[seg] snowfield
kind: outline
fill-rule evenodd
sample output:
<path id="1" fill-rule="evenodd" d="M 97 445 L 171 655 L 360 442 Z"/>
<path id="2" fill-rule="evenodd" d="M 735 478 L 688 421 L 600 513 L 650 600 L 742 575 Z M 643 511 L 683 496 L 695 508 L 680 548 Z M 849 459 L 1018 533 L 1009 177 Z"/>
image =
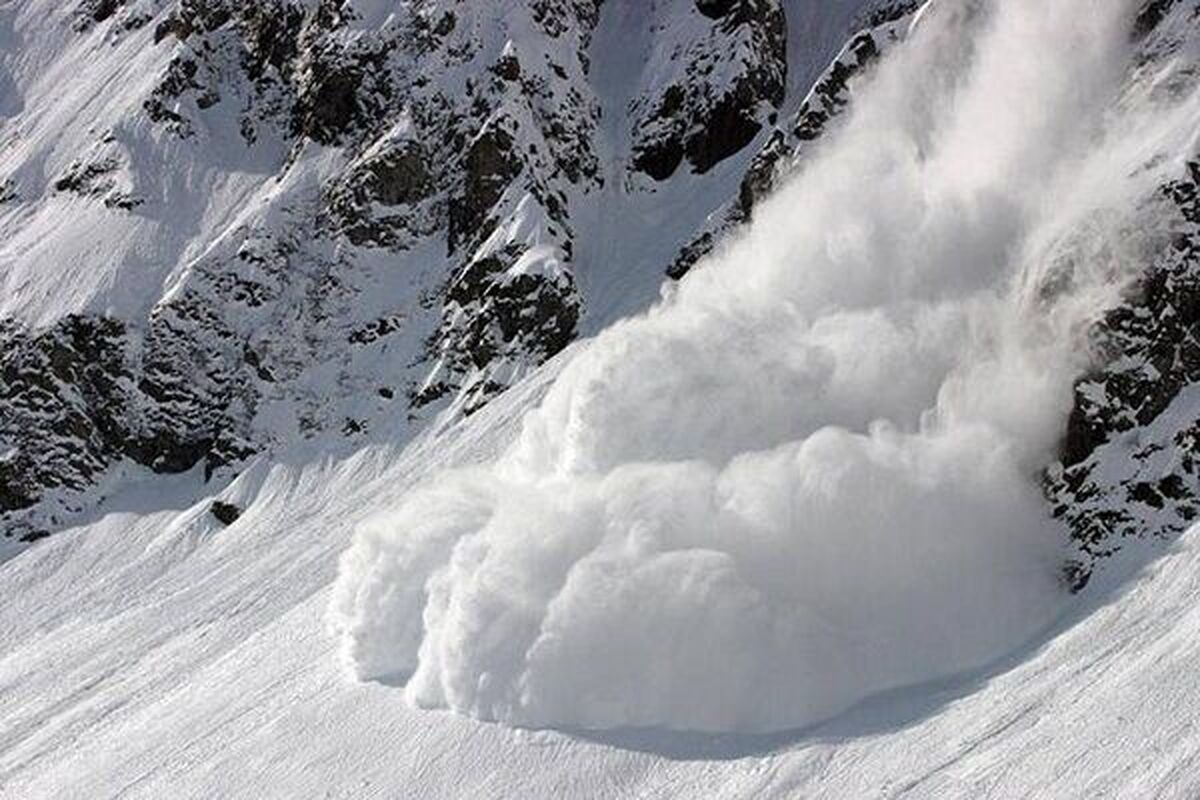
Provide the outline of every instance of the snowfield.
<path id="1" fill-rule="evenodd" d="M 1200 795 L 1200 526 L 1175 538 L 1132 537 L 1073 595 L 1063 575 L 1075 554 L 1063 522 L 1051 518 L 1049 485 L 1079 380 L 1100 360 L 1092 334 L 1163 250 L 1184 247 L 1186 227 L 1163 188 L 1187 173 L 1200 128 L 1200 95 L 1181 45 L 1161 62 L 1130 58 L 1134 1 L 929 2 L 903 28 L 852 104 L 750 221 L 644 311 L 659 274 L 635 267 L 653 247 L 654 227 L 701 180 L 684 174 L 655 200 L 647 175 L 599 185 L 580 211 L 580 295 L 592 305 L 578 340 L 468 415 L 457 400 L 419 418 L 381 406 L 380 385 L 413 366 L 419 336 L 389 350 L 355 327 L 352 333 L 375 348 L 350 382 L 347 363 L 316 366 L 305 386 L 315 407 L 345 381 L 378 407 L 352 435 L 281 436 L 234 470 L 161 475 L 114 456 L 66 529 L 22 547 L 0 544 L 0 798 L 1193 798 Z M 253 172 L 188 162 L 168 194 L 191 197 L 192 236 L 162 234 L 167 218 L 107 227 L 99 209 L 51 195 L 6 214 L 36 217 L 23 234 L 0 244 L 1 310 L 35 323 L 75 309 L 143 314 L 187 277 L 172 267 L 231 224 L 226 214 L 279 214 L 270 193 L 316 189 L 338 158 L 310 143 L 299 150 L 288 188 Z M 568 280 L 559 260 L 571 249 L 540 240 L 551 221 L 531 193 L 480 247 L 489 254 L 507 234 L 529 245 L 511 266 L 513 276 Z M 1121 450 L 1146 449 L 1166 475 L 1176 455 L 1160 444 L 1191 424 L 1195 390 L 1183 390 L 1153 424 L 1119 431 L 1100 456 L 1126 467 Z M 379 316 L 391 291 L 415 308 L 426 301 L 418 278 L 389 270 L 388 250 L 353 251 L 380 281 L 364 283 L 375 333 L 399 322 Z M 128 260 L 93 271 L 84 242 L 66 234 L 39 240 L 37 230 L 59 229 L 78 215 L 97 247 L 127 254 L 158 247 L 156 271 L 136 273 Z M 11 138 L 5 156 L 35 181 L 39 158 L 67 159 L 53 143 L 55 115 Z M 826 17 L 813 4 L 787 3 L 793 22 L 825 47 L 864 5 L 840 2 Z M 646 55 L 646 16 L 606 11 L 596 44 Z M 597 103 L 613 107 L 652 76 L 613 60 L 596 68 Z M 22 61 L 15 92 L 0 72 L 0 101 L 33 103 L 61 76 Z M 642 131 L 598 121 L 599 157 L 623 166 Z M 326 307 L 328 282 L 305 285 L 322 314 L 361 312 L 349 295 Z M 155 152 L 150 129 L 115 127 L 129 153 Z M 825 58 L 791 51 L 792 82 L 817 74 Z M 72 93 L 59 112 L 76 128 L 91 101 Z M 283 401 L 260 416 L 281 430 L 298 424 Z M 139 75 L 133 39 L 113 39 L 131 57 L 110 81 Z M 284 298 L 253 330 L 269 330 L 301 301 Z M 363 2 L 365 29 L 389 15 L 389 1 Z M 701 42 L 707 25 L 693 15 L 675 39 Z M 732 192 L 744 162 L 706 179 Z M 680 228 L 657 245 L 663 262 L 685 239 Z M 0 46 L 18 15 L 0 0 Z M 128 176 L 114 168 L 105 196 L 118 197 Z M 638 200 L 615 202 L 637 180 L 651 188 Z M 40 272 L 37 259 L 61 256 L 64 272 Z M 712 209 L 686 209 L 690 228 Z"/>
<path id="2" fill-rule="evenodd" d="M 122 798 L 739 797 L 1193 797 L 1200 788 L 1194 664 L 1200 656 L 1200 532 L 1190 532 L 1170 548 L 1148 547 L 1112 569 L 1026 647 L 969 675 L 870 699 L 830 723 L 768 736 L 711 735 L 629 730 L 600 733 L 520 730 L 409 706 L 395 686 L 349 680 L 324 619 L 337 556 L 370 510 L 397 502 L 426 471 L 495 452 L 510 440 L 517 412 L 539 387 L 520 390 L 442 438 L 426 438 L 401 457 L 382 445 L 340 462 L 276 465 L 255 470 L 224 496 L 257 498 L 242 519 L 224 530 L 214 523 L 199 479 L 181 479 L 170 494 L 132 490 L 108 500 L 103 518 L 31 549 L 1 570 L 3 655 L 0 666 L 0 794 L 6 798 Z"/>

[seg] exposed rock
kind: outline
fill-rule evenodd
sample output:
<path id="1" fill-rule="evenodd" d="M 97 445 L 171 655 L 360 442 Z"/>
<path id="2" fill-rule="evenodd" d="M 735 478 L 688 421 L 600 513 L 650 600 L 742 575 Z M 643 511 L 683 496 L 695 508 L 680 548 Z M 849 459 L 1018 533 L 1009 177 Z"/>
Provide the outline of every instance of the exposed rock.
<path id="1" fill-rule="evenodd" d="M 328 0 L 133 0 L 110 3 L 86 2 L 87 34 L 110 44 L 141 36 L 160 68 L 145 97 L 130 97 L 127 115 L 104 121 L 112 133 L 83 150 L 51 186 L 125 212 L 155 199 L 138 223 L 160 223 L 159 211 L 180 206 L 179 183 L 206 185 L 206 173 L 234 174 L 242 186 L 261 173 L 255 202 L 162 272 L 162 289 L 125 320 L 85 314 L 33 328 L 2 322 L 6 381 L 0 389 L 0 522 L 16 537 L 53 531 L 94 502 L 97 487 L 131 463 L 162 473 L 197 469 L 210 478 L 228 480 L 248 458 L 305 437 L 360 437 L 389 415 L 418 421 L 448 408 L 469 414 L 567 346 L 578 334 L 584 302 L 575 276 L 578 228 L 608 180 L 627 181 L 636 192 L 657 190 L 623 165 L 602 165 L 601 98 L 591 80 L 590 38 L 599 19 L 600 0 L 515 0 L 511 4 L 403 2 L 380 17 L 371 4 Z M 753 161 L 737 203 L 743 218 L 772 181 L 790 132 L 775 125 L 787 91 L 787 30 L 781 0 L 681 0 L 668 10 L 680 23 L 651 31 L 663 40 L 654 80 L 609 109 L 632 134 L 635 169 L 665 181 L 679 171 L 745 170 L 753 141 L 785 139 Z M 153 172 L 164 147 L 178 175 Z"/>
<path id="2" fill-rule="evenodd" d="M 740 0 L 695 0 L 695 4 L 698 10 L 704 15 L 712 19 L 718 19 L 727 15 L 735 8 Z"/>
<path id="3" fill-rule="evenodd" d="M 1143 5 L 1134 23 L 1133 33 L 1134 39 L 1141 39 L 1147 36 L 1157 28 L 1179 0 L 1144 0 Z"/>
<path id="4" fill-rule="evenodd" d="M 808 93 L 787 127 L 776 128 L 755 155 L 743 176 L 737 197 L 711 218 L 708 225 L 683 249 L 667 270 L 668 277 L 680 279 L 730 231 L 750 220 L 754 206 L 775 188 L 781 176 L 794 170 L 807 151 L 808 145 L 824 135 L 833 121 L 849 106 L 852 93 L 852 81 L 877 61 L 881 54 L 901 41 L 908 20 L 919 6 L 913 2 L 898 2 L 876 9 L 868 18 L 869 27 L 854 35 Z"/>
<path id="5" fill-rule="evenodd" d="M 797 115 L 794 131 L 794 137 L 802 142 L 816 140 L 824 132 L 830 120 L 841 112 L 849 102 L 849 83 L 852 78 L 878 59 L 880 50 L 876 37 L 876 31 L 863 31 L 854 38 L 842 55 L 816 85 L 806 99 Z"/>
<path id="6" fill-rule="evenodd" d="M 912 17 L 927 0 L 883 0 L 870 9 L 864 21 L 863 28 L 875 28 Z"/>
<path id="7" fill-rule="evenodd" d="M 508 385 L 496 378 L 496 373 L 539 364 L 560 352 L 575 338 L 582 302 L 569 272 L 563 269 L 558 254 L 526 249 L 516 244 L 471 262 L 450 286 L 442 325 L 430 347 L 440 360 L 439 368 L 413 396 L 418 407 L 443 397 L 452 385 L 464 386 L 464 413 L 471 413 Z"/>
<path id="8" fill-rule="evenodd" d="M 78 8 L 78 16 L 75 26 L 76 30 L 85 30 L 93 24 L 104 22 L 112 17 L 125 6 L 128 0 L 82 0 Z"/>
<path id="9" fill-rule="evenodd" d="M 403 140 L 395 142 L 385 142 L 369 151 L 347 170 L 343 178 L 328 189 L 327 203 L 334 228 L 356 245 L 369 245 L 401 248 L 424 236 L 434 233 L 443 223 L 442 208 L 436 200 L 438 178 L 430 171 L 428 154 L 418 141 Z M 432 203 L 421 205 L 424 201 L 433 199 Z"/>
<path id="10" fill-rule="evenodd" d="M 385 205 L 394 206 L 416 202 L 429 196 L 433 186 L 432 179 L 426 167 L 426 156 L 419 144 L 413 142 L 404 148 L 393 151 L 370 161 L 364 167 L 366 174 L 366 186 L 372 198 Z"/>
<path id="11" fill-rule="evenodd" d="M 382 338 L 403 330 L 403 316 L 393 316 L 375 320 L 352 332 L 349 337 L 350 343 L 357 345 L 368 345 Z"/>
<path id="12" fill-rule="evenodd" d="M 116 186 L 109 176 L 119 168 L 119 162 L 111 158 L 102 160 L 88 163 L 75 161 L 53 185 L 56 191 L 95 196 L 102 196 Z"/>
<path id="13" fill-rule="evenodd" d="M 354 129 L 368 129 L 380 116 L 378 108 L 386 104 L 391 92 L 386 73 L 381 67 L 386 56 L 382 50 L 369 44 L 343 45 L 339 39 L 313 43 L 304 50 L 297 66 L 296 104 L 293 114 L 293 126 L 297 132 L 321 144 L 337 144 Z"/>
<path id="14" fill-rule="evenodd" d="M 11 322 L 0 328 L 0 520 L 5 530 L 40 528 L 23 513 L 33 508 L 49 492 L 79 492 L 93 484 L 127 442 L 129 414 L 136 391 L 131 381 L 131 359 L 126 328 L 120 321 L 70 316 L 48 331 L 33 333 Z"/>
<path id="15" fill-rule="evenodd" d="M 467 151 L 463 188 L 459 195 L 451 200 L 449 210 L 449 246 L 452 252 L 463 242 L 478 236 L 483 230 L 485 220 L 509 184 L 524 168 L 523 162 L 513 152 L 514 141 L 511 135 L 497 124 L 483 131 L 470 144 Z"/>
<path id="16" fill-rule="evenodd" d="M 240 518 L 243 512 L 239 507 L 233 504 L 220 501 L 214 501 L 211 505 L 209 510 L 213 517 L 226 526 L 232 525 Z"/>
<path id="17" fill-rule="evenodd" d="M 665 86 L 654 98 L 634 102 L 634 142 L 631 168 L 661 182 L 672 176 L 685 158 L 696 173 L 703 174 L 749 145 L 763 128 L 765 119 L 781 106 L 787 90 L 787 28 L 780 0 L 722 0 L 696 3 L 697 12 L 708 24 L 698 27 L 696 36 L 681 49 L 678 59 L 684 64 L 680 79 Z"/>
<path id="18" fill-rule="evenodd" d="M 1062 449 L 1062 464 L 1048 472 L 1046 487 L 1056 515 L 1069 525 L 1081 555 L 1069 568 L 1069 578 L 1076 588 L 1085 585 L 1097 561 L 1113 553 L 1130 537 L 1164 537 L 1183 531 L 1200 513 L 1200 406 L 1195 395 L 1200 377 L 1200 167 L 1193 162 L 1188 178 L 1164 187 L 1163 194 L 1180 213 L 1171 244 L 1140 280 L 1124 303 L 1107 314 L 1092 333 L 1102 366 L 1076 384 L 1074 405 Z"/>
<path id="19" fill-rule="evenodd" d="M 186 91 L 203 89 L 196 79 L 199 67 L 196 61 L 188 57 L 178 56 L 170 62 L 160 82 L 143 106 L 150 119 L 157 123 L 163 124 L 178 135 L 185 137 L 192 135 L 192 127 L 190 122 L 171 107 Z M 213 98 L 217 96 L 209 93 L 204 97 Z"/>

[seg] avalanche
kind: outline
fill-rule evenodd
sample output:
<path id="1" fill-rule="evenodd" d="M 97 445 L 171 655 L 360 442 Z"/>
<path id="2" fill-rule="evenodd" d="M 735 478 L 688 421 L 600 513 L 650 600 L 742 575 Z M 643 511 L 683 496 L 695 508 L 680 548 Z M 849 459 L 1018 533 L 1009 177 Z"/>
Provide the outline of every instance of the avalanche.
<path id="1" fill-rule="evenodd" d="M 1200 253 L 1198 0 L 936 0 L 910 25 L 913 0 L 749 0 L 787 10 L 787 100 L 777 108 L 750 98 L 760 137 L 703 176 L 685 161 L 665 183 L 630 169 L 632 154 L 691 132 L 714 107 L 686 108 L 672 124 L 642 125 L 679 85 L 702 105 L 729 75 L 703 72 L 710 50 L 754 33 L 696 10 L 695 0 L 351 1 L 362 16 L 302 36 L 303 51 L 388 40 L 393 58 L 377 68 L 422 85 L 396 101 L 453 99 L 418 137 L 448 156 L 432 205 L 377 205 L 367 191 L 361 223 L 398 234 L 451 197 L 466 164 L 451 130 L 487 130 L 497 110 L 559 109 L 595 128 L 555 146 L 593 154 L 604 180 L 577 186 L 536 153 L 504 191 L 477 240 L 448 255 L 443 228 L 409 252 L 317 233 L 313 201 L 411 163 L 395 106 L 361 121 L 387 130 L 341 147 L 275 135 L 271 99 L 243 80 L 276 8 L 328 9 L 324 1 L 0 0 L 0 311 L 6 361 L 0 391 L 47 411 L 46 377 L 65 410 L 95 413 L 97 385 L 138 388 L 147 374 L 106 356 L 109 325 L 130 325 L 129 356 L 146 363 L 145 315 L 202 321 L 167 344 L 185 346 L 166 386 L 191 390 L 222 351 L 250 382 L 223 383 L 212 399 L 260 397 L 258 417 L 277 438 L 227 469 L 162 475 L 154 458 L 113 457 L 61 515 L 54 496 L 34 509 L 47 538 L 0 550 L 0 799 L 132 798 L 915 798 L 1200 797 L 1200 527 L 1181 531 L 1198 512 Z M 447 310 L 436 298 L 498 231 L 520 229 L 533 257 L 569 255 L 583 305 L 582 340 L 522 377 L 471 415 L 411 418 L 404 386 L 431 373 L 419 350 Z M 58 465 L 92 435 L 70 414 L 31 419 L 1 410 L 0 489 L 35 465 L 51 487 L 80 477 Z M 743 220 L 739 182 L 796 157 L 802 173 L 755 184 L 754 221 L 639 317 L 680 248 Z M 1059 576 L 1076 551 L 1051 510 L 1125 528 L 1089 541 L 1098 569 L 1084 590 L 1069 596 Z M 180 140 L 145 114 L 176 57 L 199 58 L 198 82 L 169 105 L 196 133 Z M 405 29 L 369 30 L 392 11 L 460 21 L 421 62 L 410 61 Z M 170 14 L 226 7 L 241 13 L 212 32 L 150 43 Z M 525 178 L 566 193 L 570 239 L 549 239 Z M 158 390 L 165 433 L 191 427 L 178 393 Z M 240 306 L 241 277 L 281 290 L 253 315 Z M 97 427 L 126 445 L 131 410 L 104 406 Z M 490 73 L 484 121 L 456 81 Z M 521 59 L 521 87 L 491 70 L 511 39 Z M 523 115 L 514 153 L 557 124 Z M 461 306 L 453 317 L 492 337 L 492 319 Z M 297 439 L 297 420 L 315 415 L 335 428 Z M 601 7 L 589 46 L 572 21 Z M 1065 465 L 1064 431 L 1086 445 Z M 719 51 L 726 68 L 743 62 L 732 46 Z M 347 415 L 371 423 L 342 435 Z"/>
<path id="2" fill-rule="evenodd" d="M 1089 364 L 1085 334 L 1168 233 L 1154 190 L 1179 170 L 1196 103 L 1153 103 L 1126 61 L 1132 5 L 1014 0 L 929 5 L 859 97 L 847 125 L 756 215 L 754 224 L 647 313 L 603 331 L 568 363 L 513 445 L 491 465 L 441 475 L 362 530 L 342 561 L 330 617 L 358 677 L 404 682 L 407 700 L 515 725 L 757 732 L 808 726 L 878 692 L 975 668 L 1019 647 L 1055 619 L 1064 604 L 1062 532 L 1049 520 L 1037 475 L 1051 461 L 1070 406 L 1073 380 Z"/>

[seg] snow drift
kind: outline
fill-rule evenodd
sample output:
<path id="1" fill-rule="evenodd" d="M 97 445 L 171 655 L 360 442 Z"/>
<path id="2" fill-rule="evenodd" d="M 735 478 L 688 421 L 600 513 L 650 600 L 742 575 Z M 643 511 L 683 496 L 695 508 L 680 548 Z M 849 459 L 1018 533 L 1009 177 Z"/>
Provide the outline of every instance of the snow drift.
<path id="1" fill-rule="evenodd" d="M 1124 59 L 1133 4 L 1087 0 L 948 1 L 928 5 L 903 45 L 877 70 L 844 126 L 736 240 L 667 294 L 657 308 L 598 335 L 568 364 L 507 454 L 487 467 L 445 474 L 364 530 L 344 557 L 330 613 L 358 677 L 404 680 L 409 701 L 524 726 L 650 726 L 713 731 L 763 731 L 802 726 L 835 713 L 871 693 L 979 666 L 1028 640 L 1062 608 L 1060 533 L 1048 519 L 1037 475 L 1050 462 L 1070 404 L 1072 380 L 1087 364 L 1085 332 L 1160 240 L 1153 189 L 1180 166 L 1156 155 L 1184 151 L 1190 125 L 1181 105 L 1157 106 Z"/>

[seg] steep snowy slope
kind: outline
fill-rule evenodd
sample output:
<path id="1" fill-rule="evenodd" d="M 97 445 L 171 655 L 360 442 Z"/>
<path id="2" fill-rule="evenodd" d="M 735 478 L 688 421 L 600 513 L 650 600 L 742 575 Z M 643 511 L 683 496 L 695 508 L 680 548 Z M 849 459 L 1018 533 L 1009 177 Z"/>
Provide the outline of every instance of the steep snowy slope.
<path id="1" fill-rule="evenodd" d="M 0 797 L 1192 797 L 1199 793 L 1194 670 L 1200 601 L 1195 398 L 1198 46 L 1196 1 L 935 0 L 931 3 L 699 2 L 330 3 L 90 2 L 68 8 L 33 0 L 0 6 L 0 184 L 5 323 L 0 395 L 0 509 L 13 545 L 0 558 Z M 646 314 L 663 275 L 682 276 Z M 74 72 L 82 89 L 54 92 Z"/>

